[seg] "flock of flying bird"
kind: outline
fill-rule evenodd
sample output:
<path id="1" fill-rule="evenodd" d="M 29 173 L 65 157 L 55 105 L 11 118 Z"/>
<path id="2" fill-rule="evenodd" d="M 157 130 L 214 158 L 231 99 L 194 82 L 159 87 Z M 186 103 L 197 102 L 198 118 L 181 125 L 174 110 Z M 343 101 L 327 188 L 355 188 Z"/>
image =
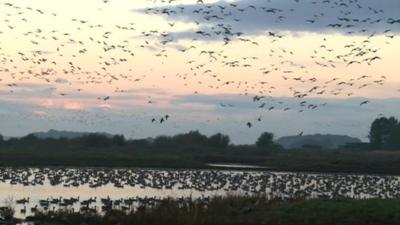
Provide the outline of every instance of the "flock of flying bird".
<path id="1" fill-rule="evenodd" d="M 143 82 L 150 79 L 152 75 L 135 72 L 130 66 L 137 58 L 145 57 L 163 63 L 168 63 L 169 56 L 178 55 L 186 60 L 185 65 L 179 68 L 173 79 L 177 86 L 182 81 L 183 87 L 193 87 L 194 95 L 200 94 L 197 88 L 218 91 L 235 89 L 238 95 L 247 96 L 257 112 L 277 110 L 285 111 L 296 110 L 300 113 L 324 107 L 328 103 L 318 104 L 312 102 L 312 97 L 351 97 L 367 87 L 384 85 L 387 79 L 386 75 L 371 76 L 362 74 L 332 77 L 312 75 L 315 68 L 319 71 L 333 71 L 339 68 L 348 68 L 359 65 L 371 66 L 375 63 L 383 60 L 380 47 L 376 47 L 375 41 L 377 37 L 384 37 L 388 46 L 397 36 L 396 30 L 400 25 L 400 18 L 385 17 L 384 10 L 371 7 L 358 0 L 293 0 L 291 8 L 277 8 L 272 1 L 243 1 L 208 3 L 203 0 L 198 0 L 191 5 L 177 4 L 175 0 L 161 0 L 159 6 L 135 11 L 151 16 L 163 17 L 166 22 L 162 27 L 176 28 L 183 19 L 191 18 L 197 29 L 181 33 L 164 28 L 146 30 L 135 22 L 128 21 L 124 24 L 116 24 L 112 27 L 82 18 L 69 18 L 70 27 L 59 27 L 43 26 L 31 21 L 30 16 L 59 19 L 59 14 L 34 7 L 21 6 L 11 2 L 0 1 L 0 9 L 8 12 L 3 15 L 0 33 L 0 72 L 4 77 L 0 77 L 0 84 L 8 88 L 10 93 L 17 92 L 19 85 L 33 80 L 56 86 L 77 83 L 82 87 L 67 91 L 53 90 L 60 98 L 84 92 L 86 87 L 92 85 L 115 85 L 114 93 L 96 97 L 100 103 L 111 102 L 125 93 L 129 93 L 129 89 L 118 87 L 119 83 L 128 84 L 135 89 Z M 275 24 L 289 23 L 290 14 L 296 12 L 298 4 L 304 4 L 317 9 L 322 8 L 338 12 L 337 16 L 328 23 L 321 25 L 327 15 L 322 12 L 316 13 L 303 21 L 306 26 L 321 26 L 329 32 L 338 32 L 348 36 L 348 41 L 340 48 L 332 46 L 328 37 L 323 37 L 322 42 L 311 46 L 312 52 L 308 59 L 311 63 L 299 63 L 293 58 L 299 53 L 284 45 L 293 36 L 284 30 L 265 28 L 263 33 L 254 35 L 241 28 L 241 22 L 255 13 L 263 15 Z M 298 108 L 291 107 L 276 98 L 275 92 L 284 88 L 274 85 L 272 79 L 278 79 L 282 82 L 289 82 L 288 92 L 294 99 L 298 99 Z M 1 41 L 3 37 L 13 34 L 16 39 L 21 39 L 35 51 L 25 51 L 16 47 L 13 54 L 2 49 L 6 44 Z M 264 56 L 229 54 L 233 47 L 243 45 L 249 50 L 257 51 L 265 48 Z M 260 77 L 255 81 L 245 76 L 238 79 L 219 72 L 221 68 L 225 71 L 250 71 Z M 164 123 L 170 118 L 170 114 L 162 113 L 163 116 L 156 116 L 151 119 L 151 123 Z M 263 119 L 261 115 L 252 120 L 244 122 L 249 128 Z M 225 108 L 236 107 L 231 103 L 219 102 L 218 106 Z M 137 34 L 137 38 L 121 38 L 121 34 L 133 34 Z M 356 11 L 371 13 L 372 17 L 361 17 Z M 88 65 L 82 63 L 91 58 L 98 63 Z M 219 47 L 211 47 L 203 42 L 217 43 Z M 146 99 L 146 104 L 157 104 L 156 100 Z M 105 9 L 113 1 L 103 0 Z M 367 105 L 370 100 L 363 100 L 359 106 Z M 385 29 L 381 31 L 368 27 L 377 26 Z M 163 75 L 164 80 L 172 75 Z M 128 68 L 122 72 L 120 68 Z M 156 89 L 158 84 L 152 83 Z"/>

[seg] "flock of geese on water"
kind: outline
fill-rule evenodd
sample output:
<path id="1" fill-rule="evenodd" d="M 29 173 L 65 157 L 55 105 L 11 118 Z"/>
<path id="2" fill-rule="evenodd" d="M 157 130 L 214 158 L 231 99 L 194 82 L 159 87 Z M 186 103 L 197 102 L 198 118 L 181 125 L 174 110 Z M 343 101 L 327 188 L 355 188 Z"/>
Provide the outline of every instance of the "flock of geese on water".
<path id="1" fill-rule="evenodd" d="M 9 93 L 17 92 L 20 84 L 34 80 L 55 86 L 51 95 L 63 98 L 75 98 L 89 86 L 105 84 L 116 87 L 114 92 L 100 96 L 95 96 L 93 100 L 103 104 L 112 101 L 141 88 L 140 83 L 153 77 L 144 72 L 136 72 L 136 59 L 143 57 L 168 64 L 168 57 L 178 54 L 187 61 L 174 75 L 165 73 L 161 79 L 173 76 L 175 85 L 192 86 L 193 94 L 202 94 L 196 89 L 225 90 L 235 88 L 240 96 L 249 96 L 249 102 L 254 102 L 254 108 L 266 112 L 274 110 L 306 112 L 323 107 L 327 104 L 314 103 L 306 97 L 331 97 L 335 96 L 348 97 L 356 95 L 358 90 L 377 85 L 383 85 L 387 79 L 386 75 L 349 74 L 344 77 L 326 75 L 320 76 L 315 74 L 314 68 L 320 68 L 329 75 L 337 69 L 349 68 L 356 65 L 372 66 L 376 62 L 384 60 L 385 56 L 380 55 L 381 47 L 377 47 L 377 37 L 383 37 L 388 46 L 398 35 L 399 18 L 386 15 L 383 9 L 358 0 L 292 0 L 288 8 L 273 1 L 242 1 L 209 3 L 204 0 L 198 0 L 190 4 L 180 4 L 175 0 L 153 1 L 162 4 L 132 12 L 165 18 L 165 26 L 147 30 L 134 21 L 113 25 L 99 24 L 87 18 L 79 18 L 49 11 L 32 6 L 22 6 L 10 1 L 0 1 L 0 9 L 8 10 L 2 17 L 2 25 L 0 29 L 0 72 L 11 77 L 6 79 L 0 78 L 0 84 L 8 88 Z M 313 52 L 307 58 L 312 61 L 312 65 L 301 63 L 293 58 L 299 53 L 284 45 L 290 34 L 279 29 L 286 23 L 293 23 L 292 14 L 298 13 L 302 5 L 316 12 L 300 22 L 297 17 L 295 22 L 311 28 L 314 26 L 333 33 L 342 33 L 348 37 L 339 48 L 331 43 L 328 36 L 308 48 Z M 294 82 L 287 91 L 298 101 L 298 107 L 294 107 L 274 97 L 275 91 L 283 88 L 273 84 L 270 79 L 278 76 L 282 81 Z M 16 48 L 16 52 L 12 54 L 3 50 L 1 38 L 16 35 L 16 39 L 23 40 L 33 51 Z M 259 15 L 260 19 L 272 24 L 270 29 L 266 24 L 264 33 L 256 35 L 246 29 L 251 15 Z M 265 56 L 230 54 L 228 50 L 234 48 L 237 43 L 245 44 L 247 49 L 265 48 Z M 197 27 L 185 36 L 191 44 L 185 45 L 179 32 L 172 30 L 182 22 L 182 18 L 190 19 Z M 238 80 L 225 75 L 218 68 L 234 72 L 236 70 L 259 75 L 258 81 L 250 80 L 247 75 Z M 57 26 L 39 24 L 30 18 L 34 17 L 51 20 L 66 19 L 71 23 L 67 26 Z M 166 123 L 165 112 L 151 118 L 149 123 Z M 261 115 L 243 123 L 249 128 L 261 120 Z M 219 102 L 219 107 L 228 108 L 235 107 L 234 102 Z M 146 104 L 157 104 L 157 100 L 149 96 L 142 101 Z M 103 1 L 99 11 L 104 10 L 114 1 Z M 211 43 L 220 43 L 219 49 L 202 44 L 205 41 Z M 57 85 L 71 85 L 71 90 L 57 90 Z M 88 59 L 96 59 L 94 64 L 89 66 L 83 63 Z M 120 87 L 121 82 L 131 84 L 131 89 Z M 337 16 L 328 21 L 330 12 L 336 12 Z M 370 100 L 361 100 L 360 106 L 368 104 Z M 156 88 L 164 81 L 160 80 L 151 87 Z"/>
<path id="2" fill-rule="evenodd" d="M 84 211 L 105 211 L 113 209 L 131 210 L 141 206 L 153 206 L 167 197 L 163 196 L 137 196 L 133 188 L 131 194 L 124 198 L 113 198 L 112 193 L 116 193 L 121 189 L 127 189 L 135 187 L 145 190 L 169 190 L 177 196 L 168 196 L 184 203 L 190 200 L 197 201 L 206 204 L 212 196 L 229 193 L 243 195 L 264 195 L 268 198 L 338 198 L 342 197 L 361 198 L 393 198 L 400 197 L 400 178 L 395 176 L 353 175 L 329 174 L 282 173 L 255 171 L 225 171 L 203 170 L 159 170 L 127 169 L 94 169 L 84 168 L 64 169 L 48 168 L 1 168 L 0 173 L 0 186 L 9 185 L 38 186 L 43 187 L 47 185 L 64 187 L 68 187 L 77 192 L 77 197 L 65 198 L 61 196 L 49 196 L 43 199 L 32 199 L 28 197 L 15 199 L 15 203 L 20 209 L 20 214 L 33 213 L 39 210 L 45 210 L 68 209 Z M 79 187 L 84 186 L 95 189 L 110 185 L 115 187 L 108 197 L 92 197 L 85 199 L 79 198 Z"/>

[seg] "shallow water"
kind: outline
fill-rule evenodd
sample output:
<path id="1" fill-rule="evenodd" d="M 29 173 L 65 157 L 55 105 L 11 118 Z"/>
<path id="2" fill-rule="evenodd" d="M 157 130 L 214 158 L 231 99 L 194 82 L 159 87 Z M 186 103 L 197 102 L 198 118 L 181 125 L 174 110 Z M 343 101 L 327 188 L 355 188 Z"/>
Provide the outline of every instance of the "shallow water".
<path id="1" fill-rule="evenodd" d="M 263 166 L 259 166 L 244 164 L 226 163 L 208 163 L 207 166 L 214 168 L 222 168 L 239 169 L 268 169 L 268 167 Z"/>
<path id="2" fill-rule="evenodd" d="M 84 207 L 99 211 L 109 203 L 109 207 L 130 210 L 141 204 L 153 203 L 157 200 L 169 197 L 176 198 L 206 199 L 211 196 L 219 196 L 228 194 L 245 195 L 264 195 L 268 198 L 291 198 L 295 197 L 318 198 L 348 197 L 355 198 L 389 198 L 400 197 L 400 176 L 384 176 L 362 175 L 290 173 L 255 171 L 182 170 L 98 169 L 83 168 L 79 169 L 58 169 L 50 168 L 44 169 L 30 168 L 26 169 L 0 168 L 0 206 L 10 205 L 16 209 L 16 217 L 23 218 L 31 214 L 36 210 L 56 210 L 60 208 L 78 211 Z M 21 204 L 16 201 L 29 198 L 29 203 Z M 74 203 L 62 204 L 72 198 L 76 198 Z M 82 202 L 89 199 L 94 201 L 86 205 Z M 124 202 L 129 199 L 134 201 Z"/>

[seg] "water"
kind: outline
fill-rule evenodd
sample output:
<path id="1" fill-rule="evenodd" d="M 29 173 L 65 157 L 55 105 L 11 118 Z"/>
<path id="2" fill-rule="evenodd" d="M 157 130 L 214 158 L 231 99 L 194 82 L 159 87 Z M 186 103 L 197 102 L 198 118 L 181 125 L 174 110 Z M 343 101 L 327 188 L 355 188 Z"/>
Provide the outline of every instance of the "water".
<path id="1" fill-rule="evenodd" d="M 244 164 L 226 163 L 210 163 L 205 165 L 215 168 L 222 168 L 239 169 L 268 169 L 268 167 L 263 166 L 259 166 Z"/>
<path id="2" fill-rule="evenodd" d="M 295 197 L 316 198 L 334 198 L 339 197 L 362 198 L 395 198 L 400 197 L 400 177 L 396 176 L 353 175 L 267 172 L 263 171 L 250 171 L 188 170 L 163 170 L 141 169 L 100 169 L 82 168 L 78 169 L 34 168 L 0 168 L 0 206 L 10 205 L 16 209 L 16 217 L 23 218 L 39 210 L 44 211 L 48 210 L 67 209 L 76 211 L 83 210 L 94 210 L 99 212 L 112 208 L 130 210 L 142 204 L 153 204 L 159 200 L 166 198 L 191 199 L 207 201 L 209 197 L 231 194 L 236 195 L 264 195 L 268 198 L 291 198 Z M 26 204 L 16 201 L 29 198 Z"/>

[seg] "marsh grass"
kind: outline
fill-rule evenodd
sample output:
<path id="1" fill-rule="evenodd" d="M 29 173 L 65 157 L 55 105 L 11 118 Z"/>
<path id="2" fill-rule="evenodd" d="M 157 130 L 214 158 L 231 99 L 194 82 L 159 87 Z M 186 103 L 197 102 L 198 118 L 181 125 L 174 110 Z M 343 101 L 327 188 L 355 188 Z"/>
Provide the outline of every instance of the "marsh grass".
<path id="1" fill-rule="evenodd" d="M 141 207 L 134 211 L 129 212 L 125 212 L 117 210 L 110 211 L 104 214 L 90 213 L 79 213 L 67 211 L 46 212 L 48 213 L 39 212 L 28 219 L 38 224 L 62 224 L 113 225 L 117 224 L 124 225 L 234 225 L 337 225 L 377 225 L 400 224 L 400 200 L 394 199 L 375 199 L 361 200 L 347 199 L 325 200 L 306 200 L 302 199 L 282 200 L 271 200 L 267 201 L 265 197 L 249 197 L 230 196 L 226 197 L 215 197 L 207 204 L 191 201 L 182 202 L 171 199 L 163 201 L 153 207 Z"/>

